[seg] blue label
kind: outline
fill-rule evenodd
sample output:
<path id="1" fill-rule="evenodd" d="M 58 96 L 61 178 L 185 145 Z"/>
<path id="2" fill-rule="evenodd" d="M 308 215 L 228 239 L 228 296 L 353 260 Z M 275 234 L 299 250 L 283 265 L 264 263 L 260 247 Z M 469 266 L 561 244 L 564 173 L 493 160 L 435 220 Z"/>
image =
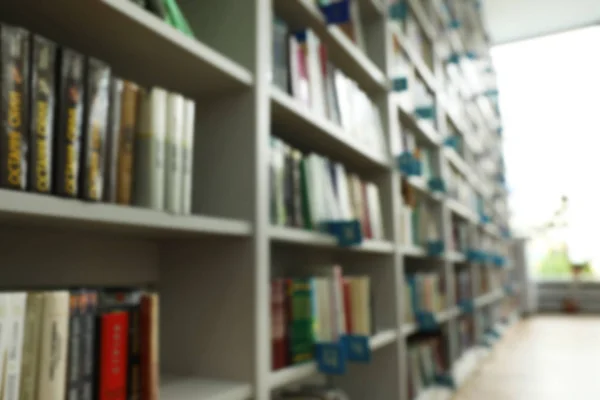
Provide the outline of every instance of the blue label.
<path id="1" fill-rule="evenodd" d="M 344 247 L 361 244 L 363 239 L 362 236 L 361 226 L 358 220 L 351 220 L 347 221 L 326 221 L 325 226 L 328 233 L 336 237 L 338 245 Z"/>
<path id="2" fill-rule="evenodd" d="M 434 314 L 430 312 L 422 311 L 417 311 L 415 314 L 416 320 L 420 331 L 424 332 L 428 332 L 437 331 L 439 328 L 439 324 Z"/>
<path id="3" fill-rule="evenodd" d="M 450 374 L 444 373 L 442 374 L 438 374 L 436 377 L 436 382 L 440 385 L 444 387 L 449 388 L 453 390 L 456 389 L 456 386 L 454 378 Z"/>
<path id="4" fill-rule="evenodd" d="M 471 262 L 478 263 L 482 263 L 486 262 L 487 258 L 486 253 L 483 251 L 478 250 L 474 249 L 471 249 L 467 250 L 467 260 Z"/>
<path id="5" fill-rule="evenodd" d="M 408 88 L 408 79 L 405 77 L 400 77 L 402 78 L 397 78 L 393 79 L 392 83 L 393 91 L 397 92 L 401 92 L 407 90 Z"/>
<path id="6" fill-rule="evenodd" d="M 348 23 L 351 19 L 350 0 L 338 0 L 338 1 L 325 5 L 320 6 L 322 12 L 325 17 L 327 24 L 334 24 L 332 25 Z"/>
<path id="7" fill-rule="evenodd" d="M 316 360 L 319 372 L 329 375 L 343 375 L 346 371 L 346 355 L 344 346 L 341 341 L 338 343 L 319 343 L 315 344 Z"/>
<path id="8" fill-rule="evenodd" d="M 484 92 L 484 95 L 487 97 L 497 97 L 499 95 L 499 91 L 496 89 L 489 89 Z"/>
<path id="9" fill-rule="evenodd" d="M 404 152 L 396 158 L 397 165 L 399 170 L 403 173 L 408 176 L 420 176 L 422 171 L 422 167 L 421 163 L 412 153 L 408 152 Z"/>
<path id="10" fill-rule="evenodd" d="M 460 55 L 456 53 L 452 53 L 449 57 L 447 61 L 447 63 L 454 64 L 459 64 L 460 60 Z"/>
<path id="11" fill-rule="evenodd" d="M 369 342 L 369 337 L 365 336 L 353 335 L 346 335 L 344 338 L 344 342 L 346 346 L 346 350 L 347 358 L 350 361 L 360 363 L 369 363 L 371 360 L 371 350 Z"/>
<path id="12" fill-rule="evenodd" d="M 506 261 L 504 257 L 499 255 L 494 255 L 492 261 L 495 266 L 499 268 L 503 268 L 506 264 Z"/>
<path id="13" fill-rule="evenodd" d="M 480 223 L 482 224 L 486 224 L 491 222 L 491 220 L 490 216 L 484 213 L 480 213 Z"/>
<path id="14" fill-rule="evenodd" d="M 501 334 L 494 328 L 488 328 L 490 329 L 486 330 L 486 334 L 487 334 L 494 338 L 499 339 L 501 338 Z"/>
<path id="15" fill-rule="evenodd" d="M 307 31 L 305 30 L 301 31 L 299 31 L 294 33 L 294 35 L 296 39 L 299 43 L 305 43 L 307 38 Z"/>
<path id="16" fill-rule="evenodd" d="M 433 240 L 427 242 L 427 252 L 430 257 L 438 257 L 442 255 L 443 254 L 445 249 L 444 242 L 440 240 Z"/>
<path id="17" fill-rule="evenodd" d="M 389 6 L 389 17 L 393 20 L 398 20 L 402 21 L 406 19 L 407 13 L 407 5 L 406 1 L 399 1 Z"/>
<path id="18" fill-rule="evenodd" d="M 415 113 L 418 119 L 426 119 L 431 120 L 435 119 L 435 107 L 433 106 L 428 106 L 424 107 L 418 107 L 415 109 Z"/>
<path id="19" fill-rule="evenodd" d="M 455 135 L 454 135 L 447 137 L 444 141 L 444 145 L 445 145 L 454 149 L 458 151 L 458 149 L 460 141 L 460 137 Z"/>
<path id="20" fill-rule="evenodd" d="M 477 53 L 476 53 L 473 51 L 467 51 L 465 56 L 471 60 L 476 60 L 478 58 Z"/>
<path id="21" fill-rule="evenodd" d="M 445 182 L 442 178 L 436 177 L 431 177 L 428 182 L 428 186 L 431 191 L 445 193 L 446 191 L 446 187 Z"/>
<path id="22" fill-rule="evenodd" d="M 461 310 L 466 314 L 473 314 L 473 313 L 475 309 L 474 303 L 472 299 L 467 299 L 459 301 L 458 305 Z"/>
<path id="23" fill-rule="evenodd" d="M 450 23 L 449 27 L 451 28 L 449 29 L 459 29 L 461 26 L 461 22 L 459 20 L 455 19 L 453 19 Z"/>

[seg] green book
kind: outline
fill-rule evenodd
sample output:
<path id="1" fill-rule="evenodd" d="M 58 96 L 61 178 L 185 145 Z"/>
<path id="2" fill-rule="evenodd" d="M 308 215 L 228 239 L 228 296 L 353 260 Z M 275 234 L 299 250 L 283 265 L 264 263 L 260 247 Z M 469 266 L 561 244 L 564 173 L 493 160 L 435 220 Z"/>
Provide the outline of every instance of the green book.
<path id="1" fill-rule="evenodd" d="M 301 202 L 304 225 L 305 228 L 309 230 L 314 230 L 313 219 L 312 212 L 310 204 L 310 188 L 308 175 L 309 173 L 308 168 L 308 162 L 306 158 L 302 158 L 300 165 L 300 175 L 301 197 Z"/>
<path id="2" fill-rule="evenodd" d="M 292 279 L 289 285 L 288 292 L 290 305 L 289 309 L 290 313 L 288 330 L 289 334 L 289 345 L 290 357 L 292 364 L 308 361 L 313 359 L 313 353 L 314 341 L 313 334 L 312 303 L 312 289 L 309 279 Z"/>

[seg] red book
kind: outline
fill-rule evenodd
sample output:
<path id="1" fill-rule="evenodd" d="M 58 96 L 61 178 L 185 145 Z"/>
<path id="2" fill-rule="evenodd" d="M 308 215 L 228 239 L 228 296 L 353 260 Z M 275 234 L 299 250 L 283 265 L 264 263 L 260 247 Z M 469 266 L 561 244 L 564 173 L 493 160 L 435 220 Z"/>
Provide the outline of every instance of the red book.
<path id="1" fill-rule="evenodd" d="M 271 309 L 272 363 L 272 369 L 275 370 L 285 367 L 287 355 L 286 336 L 285 287 L 285 281 L 282 279 L 277 279 L 271 282 Z"/>
<path id="2" fill-rule="evenodd" d="M 346 330 L 347 334 L 353 334 L 352 319 L 351 293 L 350 282 L 344 278 L 343 285 L 343 295 L 344 309 L 346 326 Z"/>
<path id="3" fill-rule="evenodd" d="M 363 219 L 361 222 L 362 224 L 363 234 L 366 239 L 372 239 L 372 232 L 370 223 L 369 212 L 369 207 L 367 195 L 366 190 L 366 184 L 361 181 L 361 189 L 362 203 L 363 209 L 362 211 Z"/>
<path id="4" fill-rule="evenodd" d="M 126 400 L 127 365 L 128 349 L 128 322 L 129 317 L 127 311 L 116 311 L 107 313 L 101 316 L 100 361 L 99 392 L 99 400 Z"/>

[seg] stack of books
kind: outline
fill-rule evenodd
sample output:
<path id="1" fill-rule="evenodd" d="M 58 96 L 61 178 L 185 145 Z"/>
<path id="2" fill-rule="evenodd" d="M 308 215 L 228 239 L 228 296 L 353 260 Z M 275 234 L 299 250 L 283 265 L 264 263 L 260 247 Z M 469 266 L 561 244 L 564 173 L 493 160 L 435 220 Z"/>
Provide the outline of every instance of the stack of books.
<path id="1" fill-rule="evenodd" d="M 407 275 L 406 280 L 408 287 L 410 309 L 413 316 L 418 313 L 424 312 L 433 314 L 438 313 L 446 309 L 448 307 L 446 294 L 445 281 L 442 274 L 434 273 L 418 273 Z"/>
<path id="2" fill-rule="evenodd" d="M 323 230 L 324 222 L 358 220 L 361 226 L 363 237 L 367 239 L 384 240 L 384 230 L 379 191 L 378 187 L 373 183 L 363 181 L 358 175 L 347 172 L 344 166 L 314 153 L 305 154 L 273 136 L 271 140 L 270 175 L 270 197 L 271 223 L 275 225 L 286 226 L 318 231 Z"/>
<path id="3" fill-rule="evenodd" d="M 282 278 L 273 280 L 271 284 L 272 358 L 272 366 L 274 370 L 313 360 L 315 344 L 320 342 L 327 343 L 336 343 L 345 335 L 371 336 L 373 329 L 373 323 L 371 301 L 371 287 L 370 278 L 366 276 L 343 276 L 340 266 L 333 266 L 326 269 L 323 274 L 304 278 Z"/>
<path id="4" fill-rule="evenodd" d="M 287 93 L 316 116 L 324 118 L 342 127 L 345 135 L 369 154 L 383 156 L 387 149 L 380 113 L 375 104 L 357 84 L 329 61 L 325 45 L 321 43 L 317 35 L 310 30 L 292 33 L 283 21 L 276 18 L 273 22 L 273 62 L 271 80 L 274 86 Z"/>
<path id="5" fill-rule="evenodd" d="M 409 399 L 417 399 L 424 390 L 436 384 L 438 377 L 444 374 L 448 369 L 447 352 L 445 343 L 443 337 L 433 337 L 413 343 L 409 343 L 407 354 L 408 360 L 407 360 Z"/>
<path id="6" fill-rule="evenodd" d="M 67 290 L 0 293 L 0 355 L 4 361 L 0 366 L 0 375 L 4 399 L 100 399 L 111 398 L 118 399 L 133 398 L 158 399 L 159 381 L 159 300 L 157 294 L 140 290 L 102 289 L 75 289 Z"/>
<path id="7" fill-rule="evenodd" d="M 457 271 L 455 279 L 456 289 L 456 297 L 457 303 L 459 303 L 473 299 L 472 286 L 472 281 L 470 271 L 467 267 Z"/>
<path id="8" fill-rule="evenodd" d="M 7 161 L 0 166 L 0 187 L 92 201 L 102 201 L 126 205 L 134 205 L 183 214 L 191 213 L 193 142 L 195 126 L 195 103 L 176 93 L 170 93 L 158 87 L 144 88 L 113 75 L 109 66 L 101 61 L 84 55 L 15 26 L 1 24 L 0 29 L 0 44 L 2 80 L 0 87 L 0 109 L 7 110 L 1 125 L 0 156 Z"/>

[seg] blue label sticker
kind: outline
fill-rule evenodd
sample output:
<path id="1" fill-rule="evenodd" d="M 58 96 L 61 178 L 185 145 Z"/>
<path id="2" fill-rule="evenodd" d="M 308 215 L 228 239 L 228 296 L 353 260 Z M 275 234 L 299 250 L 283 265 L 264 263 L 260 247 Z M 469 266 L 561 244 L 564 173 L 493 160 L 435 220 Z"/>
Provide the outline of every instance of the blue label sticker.
<path id="1" fill-rule="evenodd" d="M 458 151 L 459 146 L 460 142 L 460 137 L 456 135 L 451 135 L 453 136 L 446 137 L 443 144 L 454 149 Z"/>
<path id="2" fill-rule="evenodd" d="M 461 22 L 459 20 L 455 19 L 453 19 L 450 23 L 449 27 L 451 28 L 449 29 L 459 29 L 461 26 Z"/>
<path id="3" fill-rule="evenodd" d="M 444 242 L 441 240 L 432 240 L 428 241 L 426 246 L 427 248 L 427 252 L 428 256 L 433 257 L 439 257 L 443 255 L 445 249 Z"/>
<path id="4" fill-rule="evenodd" d="M 369 342 L 369 337 L 365 336 L 357 335 L 347 335 L 343 338 L 346 348 L 346 353 L 348 361 L 360 363 L 369 363 L 371 360 L 371 350 Z"/>
<path id="5" fill-rule="evenodd" d="M 408 6 L 407 8 L 407 3 L 405 0 L 401 0 L 394 3 L 389 6 L 389 18 L 393 20 L 404 21 L 407 15 Z"/>
<path id="6" fill-rule="evenodd" d="M 296 39 L 299 43 L 305 43 L 307 39 L 307 31 L 305 30 L 302 31 L 294 32 L 294 35 Z"/>
<path id="7" fill-rule="evenodd" d="M 344 247 L 362 244 L 362 239 L 363 241 L 361 226 L 358 220 L 351 220 L 347 221 L 326 221 L 324 224 L 327 232 L 336 237 L 338 245 Z"/>
<path id="8" fill-rule="evenodd" d="M 478 57 L 477 53 L 473 51 L 467 51 L 466 53 L 466 57 L 471 60 L 476 60 Z"/>
<path id="9" fill-rule="evenodd" d="M 428 186 L 431 191 L 445 193 L 446 191 L 446 187 L 445 182 L 442 178 L 438 177 L 431 177 L 428 182 Z"/>
<path id="10" fill-rule="evenodd" d="M 415 311 L 415 315 L 418 327 L 419 327 L 419 331 L 426 332 L 430 332 L 439 330 L 439 324 L 434 314 L 430 312 L 424 311 Z"/>
<path id="11" fill-rule="evenodd" d="M 475 309 L 474 303 L 472 299 L 466 299 L 458 302 L 458 305 L 461 310 L 466 314 L 473 314 Z"/>
<path id="12" fill-rule="evenodd" d="M 449 57 L 447 61 L 447 63 L 454 64 L 459 64 L 460 60 L 460 55 L 457 53 L 452 53 Z"/>
<path id="13" fill-rule="evenodd" d="M 489 89 L 484 92 L 484 96 L 489 97 L 497 97 L 499 95 L 499 91 L 496 89 Z"/>
<path id="14" fill-rule="evenodd" d="M 315 345 L 316 359 L 317 365 L 319 372 L 330 375 L 343 375 L 346 371 L 346 355 L 345 348 L 341 341 L 337 343 L 318 343 Z"/>
<path id="15" fill-rule="evenodd" d="M 422 107 L 416 107 L 415 110 L 415 114 L 417 118 L 422 119 L 426 119 L 431 120 L 435 119 L 436 114 L 435 110 L 436 110 L 434 106 L 424 106 Z"/>
<path id="16" fill-rule="evenodd" d="M 454 390 L 456 389 L 456 384 L 454 379 L 452 375 L 447 373 L 442 373 L 444 374 L 438 374 L 436 377 L 436 382 L 440 385 L 447 388 Z"/>
<path id="17" fill-rule="evenodd" d="M 347 23 L 347 22 L 351 21 L 351 13 L 350 0 L 338 0 L 329 4 L 320 6 L 322 12 L 325 17 L 327 24 L 332 24 L 334 25 Z"/>
<path id="18" fill-rule="evenodd" d="M 398 92 L 406 91 L 408 88 L 408 81 L 407 77 L 401 77 L 399 78 L 394 78 L 392 82 L 393 91 Z"/>
<path id="19" fill-rule="evenodd" d="M 403 173 L 408 176 L 420 176 L 422 169 L 421 163 L 412 153 L 408 152 L 404 152 L 398 156 L 397 155 L 396 161 L 398 169 Z"/>
<path id="20" fill-rule="evenodd" d="M 501 334 L 494 328 L 488 328 L 490 329 L 486 330 L 486 334 L 487 334 L 496 339 L 500 339 L 501 338 Z"/>

